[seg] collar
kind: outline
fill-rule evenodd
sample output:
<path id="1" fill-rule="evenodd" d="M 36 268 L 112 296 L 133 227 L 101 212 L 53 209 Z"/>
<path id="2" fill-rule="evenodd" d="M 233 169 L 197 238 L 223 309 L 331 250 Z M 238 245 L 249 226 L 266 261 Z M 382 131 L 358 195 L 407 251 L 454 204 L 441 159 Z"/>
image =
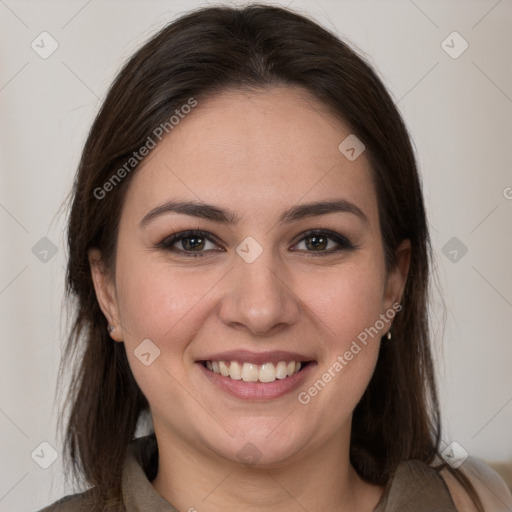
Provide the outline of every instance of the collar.
<path id="1" fill-rule="evenodd" d="M 153 512 L 179 512 L 175 508 L 166 501 L 154 488 L 150 483 L 156 476 L 158 465 L 158 449 L 155 434 L 144 437 L 138 438 L 131 442 L 128 448 L 122 479 L 122 488 L 124 503 L 126 508 L 126 512 L 145 512 L 149 510 Z"/>

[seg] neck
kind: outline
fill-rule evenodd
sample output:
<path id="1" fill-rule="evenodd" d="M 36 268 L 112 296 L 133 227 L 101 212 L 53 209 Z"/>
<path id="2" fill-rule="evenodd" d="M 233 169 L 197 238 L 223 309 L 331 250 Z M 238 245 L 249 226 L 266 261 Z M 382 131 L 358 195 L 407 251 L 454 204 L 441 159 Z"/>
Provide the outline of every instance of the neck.
<path id="1" fill-rule="evenodd" d="M 330 510 L 334 512 L 345 512 L 357 510 L 363 512 L 373 511 L 383 492 L 383 488 L 366 483 L 359 476 L 349 462 L 348 450 L 349 442 L 326 443 L 303 455 L 300 459 L 263 467 L 255 466 L 250 467 L 212 455 L 197 449 L 191 450 L 190 445 L 181 441 L 178 437 L 160 435 L 156 428 L 159 452 L 159 463 L 158 474 L 152 484 L 156 491 L 178 510 L 209 512 L 234 512 L 242 509 L 248 512 L 266 512 L 270 509 L 286 512 L 301 510 Z"/>

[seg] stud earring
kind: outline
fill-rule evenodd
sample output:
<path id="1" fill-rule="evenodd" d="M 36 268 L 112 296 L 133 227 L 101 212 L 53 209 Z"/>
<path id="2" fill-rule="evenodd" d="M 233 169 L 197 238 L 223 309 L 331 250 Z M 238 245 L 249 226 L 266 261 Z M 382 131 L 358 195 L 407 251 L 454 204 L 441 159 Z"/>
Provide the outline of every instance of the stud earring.
<path id="1" fill-rule="evenodd" d="M 113 325 L 109 325 L 108 328 L 108 332 L 111 333 L 115 331 L 115 327 Z"/>
<path id="2" fill-rule="evenodd" d="M 392 339 L 391 328 L 387 333 L 386 338 L 388 339 L 386 340 L 390 340 Z"/>

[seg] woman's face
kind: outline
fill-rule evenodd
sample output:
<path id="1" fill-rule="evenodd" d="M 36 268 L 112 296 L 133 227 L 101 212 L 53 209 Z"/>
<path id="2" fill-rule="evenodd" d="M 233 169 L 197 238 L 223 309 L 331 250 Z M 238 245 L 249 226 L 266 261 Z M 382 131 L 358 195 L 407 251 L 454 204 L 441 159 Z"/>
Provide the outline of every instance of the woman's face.
<path id="1" fill-rule="evenodd" d="M 300 88 L 278 87 L 254 92 L 228 91 L 199 103 L 150 154 L 129 185 L 120 221 L 114 280 L 107 279 L 91 252 L 91 262 L 98 296 L 104 312 L 116 327 L 113 338 L 124 343 L 133 375 L 148 400 L 159 441 L 177 444 L 230 460 L 274 464 L 294 460 L 349 438 L 352 412 L 368 384 L 376 363 L 381 338 L 389 329 L 394 313 L 393 304 L 400 300 L 409 261 L 405 243 L 399 255 L 400 267 L 386 275 L 377 201 L 365 152 L 354 160 L 360 147 L 338 149 L 351 132 L 319 102 Z"/>

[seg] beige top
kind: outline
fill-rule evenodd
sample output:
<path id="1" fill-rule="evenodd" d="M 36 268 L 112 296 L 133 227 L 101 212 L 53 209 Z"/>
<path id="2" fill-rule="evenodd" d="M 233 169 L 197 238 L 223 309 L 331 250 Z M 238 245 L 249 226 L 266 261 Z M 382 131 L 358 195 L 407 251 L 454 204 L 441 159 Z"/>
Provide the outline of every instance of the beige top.
<path id="1" fill-rule="evenodd" d="M 389 481 L 384 493 L 373 512 L 431 512 L 435 511 L 450 512 L 457 512 L 444 480 L 433 468 L 422 462 L 414 460 L 401 462 L 393 478 Z M 130 444 L 124 469 L 122 483 L 124 502 L 123 512 L 179 512 L 157 492 L 150 483 L 156 475 L 158 457 L 156 439 L 153 435 L 137 439 Z M 90 492 L 68 496 L 47 507 L 39 512 L 92 512 L 90 500 Z"/>

